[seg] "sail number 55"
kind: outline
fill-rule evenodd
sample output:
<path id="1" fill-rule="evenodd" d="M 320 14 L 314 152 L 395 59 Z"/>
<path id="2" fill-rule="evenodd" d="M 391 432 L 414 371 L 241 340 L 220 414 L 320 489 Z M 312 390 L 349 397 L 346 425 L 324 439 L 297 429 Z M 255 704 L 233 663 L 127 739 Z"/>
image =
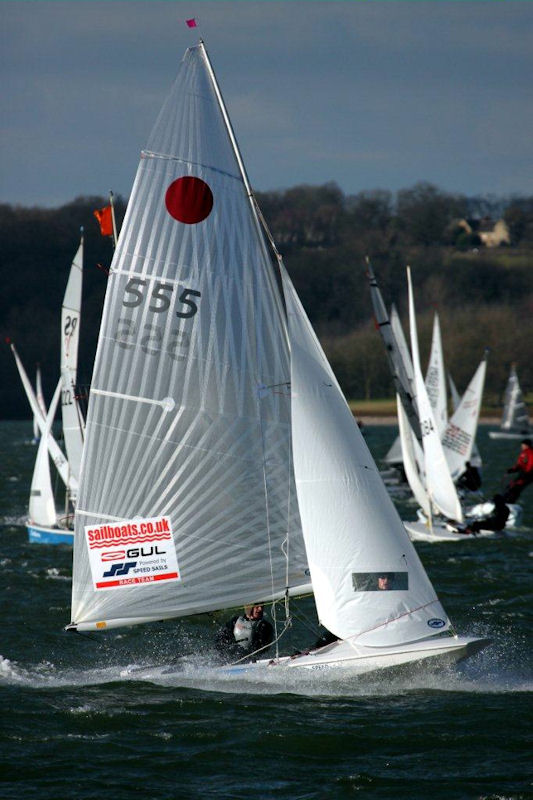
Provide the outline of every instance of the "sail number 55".
<path id="1" fill-rule="evenodd" d="M 170 307 L 174 292 L 176 286 L 156 280 L 151 291 L 149 310 L 156 313 L 166 312 Z M 125 287 L 125 293 L 122 305 L 129 308 L 140 306 L 144 299 L 144 291 L 149 281 L 139 278 L 130 278 Z M 201 298 L 201 293 L 193 289 L 184 288 L 177 299 L 186 308 L 182 310 L 177 310 L 175 315 L 181 318 L 189 318 L 194 316 L 198 310 L 197 304 L 192 298 Z"/>

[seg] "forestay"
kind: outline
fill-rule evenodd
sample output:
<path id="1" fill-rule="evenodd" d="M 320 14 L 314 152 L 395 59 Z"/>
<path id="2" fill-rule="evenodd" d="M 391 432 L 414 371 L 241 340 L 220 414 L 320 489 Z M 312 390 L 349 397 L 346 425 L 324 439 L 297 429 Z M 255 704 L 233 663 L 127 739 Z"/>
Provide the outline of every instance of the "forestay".
<path id="1" fill-rule="evenodd" d="M 444 630 L 449 627 L 448 621 L 379 475 L 374 462 L 287 274 L 282 270 L 287 308 L 291 354 L 293 447 L 298 498 L 318 617 L 324 626 L 338 637 L 360 644 L 384 646 L 426 638 L 433 622 Z M 394 591 L 376 591 L 370 577 L 392 573 L 395 581 Z"/>
<path id="2" fill-rule="evenodd" d="M 89 403 L 74 544 L 72 619 L 78 626 L 97 627 L 183 615 L 265 600 L 310 588 L 292 469 L 290 425 L 290 365 L 283 306 L 278 281 L 248 196 L 247 185 L 217 98 L 218 91 L 202 44 L 187 50 L 176 81 L 141 158 L 110 272 Z M 152 531 L 159 527 L 161 540 L 136 535 L 132 531 Z M 169 568 L 156 575 L 158 559 Z M 138 558 L 152 549 L 153 559 Z"/>

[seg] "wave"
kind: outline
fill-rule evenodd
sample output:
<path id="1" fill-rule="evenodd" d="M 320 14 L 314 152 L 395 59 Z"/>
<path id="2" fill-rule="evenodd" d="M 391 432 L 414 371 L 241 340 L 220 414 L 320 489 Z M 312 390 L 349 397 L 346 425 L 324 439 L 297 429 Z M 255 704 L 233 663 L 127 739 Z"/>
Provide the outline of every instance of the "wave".
<path id="1" fill-rule="evenodd" d="M 142 662 L 119 665 L 94 667 L 90 669 L 68 668 L 57 668 L 49 661 L 25 667 L 0 655 L 0 685 L 18 686 L 29 689 L 84 687 L 118 682 L 150 684 L 168 687 L 213 692 L 266 695 L 289 694 L 304 696 L 355 697 L 384 697 L 410 693 L 516 694 L 533 692 L 533 679 L 501 664 L 489 671 L 486 663 L 476 663 L 474 658 L 469 666 L 430 670 L 426 667 L 396 672 L 385 671 L 356 676 L 340 668 L 329 671 L 303 673 L 299 670 L 286 670 L 265 666 L 248 673 L 222 667 L 203 656 L 187 656 L 172 664 L 147 664 Z"/>

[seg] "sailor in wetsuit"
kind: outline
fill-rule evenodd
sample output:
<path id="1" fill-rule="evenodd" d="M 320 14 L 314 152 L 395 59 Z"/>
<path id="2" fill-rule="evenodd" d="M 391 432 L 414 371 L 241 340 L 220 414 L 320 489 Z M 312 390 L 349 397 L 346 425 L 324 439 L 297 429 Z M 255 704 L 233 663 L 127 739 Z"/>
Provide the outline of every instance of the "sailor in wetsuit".
<path id="1" fill-rule="evenodd" d="M 262 657 L 273 639 L 273 626 L 263 617 L 263 605 L 245 606 L 243 614 L 234 616 L 217 632 L 215 644 L 219 653 L 225 657 L 239 659 L 254 654 L 258 657 Z"/>

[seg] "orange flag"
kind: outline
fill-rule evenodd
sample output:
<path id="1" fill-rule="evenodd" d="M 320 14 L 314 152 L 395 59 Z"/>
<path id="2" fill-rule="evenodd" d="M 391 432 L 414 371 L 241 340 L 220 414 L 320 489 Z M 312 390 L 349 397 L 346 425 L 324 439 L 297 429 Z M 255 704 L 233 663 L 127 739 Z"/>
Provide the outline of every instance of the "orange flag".
<path id="1" fill-rule="evenodd" d="M 100 226 L 101 234 L 104 236 L 113 236 L 112 210 L 111 205 L 109 205 L 99 210 L 96 210 L 93 212 Z"/>

